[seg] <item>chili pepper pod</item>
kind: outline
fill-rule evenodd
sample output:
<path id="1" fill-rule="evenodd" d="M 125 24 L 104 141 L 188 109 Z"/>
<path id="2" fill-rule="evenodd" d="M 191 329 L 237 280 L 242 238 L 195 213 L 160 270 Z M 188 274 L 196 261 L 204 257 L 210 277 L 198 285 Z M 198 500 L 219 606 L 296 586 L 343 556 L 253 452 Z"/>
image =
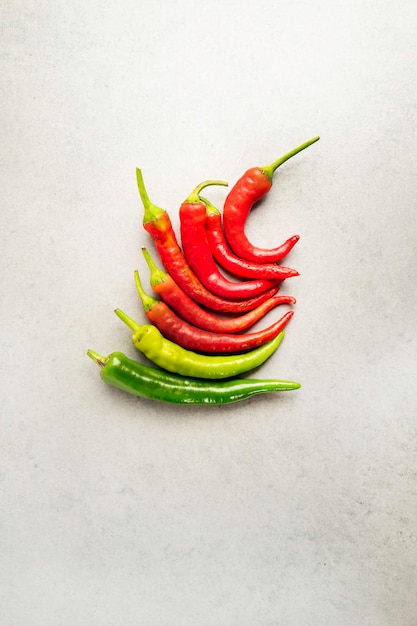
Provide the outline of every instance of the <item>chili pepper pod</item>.
<path id="1" fill-rule="evenodd" d="M 262 345 L 273 338 L 281 332 L 293 316 L 293 311 L 286 312 L 278 321 L 266 328 L 250 334 L 232 334 L 220 333 L 204 330 L 190 324 L 178 316 L 165 302 L 150 297 L 144 290 L 137 270 L 134 274 L 137 291 L 143 305 L 145 313 L 149 321 L 155 325 L 164 337 L 187 349 L 205 353 L 220 354 L 234 353 L 247 351 Z M 131 320 L 131 328 L 135 331 L 135 323 Z"/>
<path id="2" fill-rule="evenodd" d="M 250 168 L 235 184 L 225 199 L 223 215 L 223 225 L 226 238 L 233 252 L 241 258 L 256 262 L 279 262 L 287 255 L 299 239 L 298 235 L 291 237 L 282 245 L 272 249 L 267 249 L 254 246 L 247 237 L 244 230 L 246 220 L 253 205 L 259 200 L 271 189 L 274 172 L 285 162 L 320 139 L 317 136 L 294 149 L 268 166 Z"/>
<path id="3" fill-rule="evenodd" d="M 222 275 L 214 260 L 207 238 L 205 229 L 206 217 L 206 207 L 204 203 L 199 197 L 200 187 L 196 187 L 181 205 L 179 210 L 181 239 L 184 255 L 189 265 L 203 285 L 212 292 L 221 297 L 239 299 L 247 298 L 261 293 L 275 285 L 274 281 L 260 279 L 248 281 L 232 282 Z M 289 269 L 286 276 L 292 276 Z"/>
<path id="4" fill-rule="evenodd" d="M 222 226 L 222 221 L 220 212 L 210 201 L 200 196 L 206 207 L 206 218 L 205 227 L 207 240 L 214 258 L 220 266 L 232 274 L 245 278 L 266 278 L 281 281 L 290 276 L 296 276 L 300 274 L 296 271 L 274 263 L 257 263 L 246 260 L 234 255 L 226 240 Z"/>
<path id="5" fill-rule="evenodd" d="M 274 295 L 249 312 L 232 317 L 219 317 L 201 307 L 182 290 L 168 273 L 158 268 L 146 248 L 142 246 L 142 251 L 150 271 L 150 283 L 154 292 L 182 318 L 195 326 L 207 330 L 220 333 L 235 333 L 246 330 L 260 320 L 264 315 L 275 307 L 282 304 L 296 304 L 295 297 L 284 295 Z"/>
<path id="6" fill-rule="evenodd" d="M 133 332 L 132 341 L 135 347 L 140 351 L 151 361 L 165 370 L 178 374 L 197 378 L 214 379 L 230 378 L 249 371 L 264 363 L 278 348 L 284 336 L 284 331 L 266 343 L 248 352 L 231 355 L 207 355 L 188 350 L 165 338 L 155 325 L 149 324 L 139 325 L 121 310 L 116 308 L 115 313 Z"/>
<path id="7" fill-rule="evenodd" d="M 153 204 L 150 200 L 145 187 L 141 170 L 136 169 L 139 193 L 145 209 L 143 220 L 144 227 L 152 238 L 163 265 L 178 285 L 192 298 L 201 305 L 216 311 L 233 313 L 250 311 L 272 296 L 278 290 L 274 288 L 257 296 L 240 301 L 227 299 L 218 297 L 203 286 L 189 266 L 178 243 L 168 212 Z"/>
<path id="8" fill-rule="evenodd" d="M 122 390 L 132 395 L 154 400 L 176 404 L 209 405 L 224 405 L 246 400 L 255 395 L 299 389 L 301 385 L 297 382 L 271 379 L 237 379 L 217 381 L 206 381 L 168 373 L 142 364 L 129 358 L 121 352 L 114 352 L 107 356 L 103 356 L 89 349 L 87 353 L 100 367 L 100 375 L 103 381 L 109 385 Z"/>

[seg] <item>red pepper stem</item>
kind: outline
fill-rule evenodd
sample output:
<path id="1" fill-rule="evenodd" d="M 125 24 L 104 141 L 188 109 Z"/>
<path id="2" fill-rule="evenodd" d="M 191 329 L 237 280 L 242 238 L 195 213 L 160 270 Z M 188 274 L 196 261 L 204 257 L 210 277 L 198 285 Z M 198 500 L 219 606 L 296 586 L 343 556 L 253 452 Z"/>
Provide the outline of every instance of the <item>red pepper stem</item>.
<path id="1" fill-rule="evenodd" d="M 272 180 L 273 175 L 277 168 L 292 157 L 305 149 L 320 139 L 321 137 L 317 136 L 313 138 L 287 153 L 271 164 L 267 166 L 260 168 L 265 175 L 271 180 Z"/>
<path id="2" fill-rule="evenodd" d="M 158 300 L 155 299 L 148 295 L 144 290 L 141 283 L 139 274 L 138 270 L 134 270 L 134 275 L 136 287 L 138 294 L 142 302 L 145 312 L 151 310 L 157 303 L 158 305 Z"/>
<path id="3" fill-rule="evenodd" d="M 141 326 L 120 309 L 115 309 L 115 311 L 114 311 L 119 318 L 135 333 L 139 331 Z"/>
<path id="4" fill-rule="evenodd" d="M 104 356 L 103 356 L 92 350 L 87 350 L 87 355 L 102 368 L 106 365 L 109 359 L 108 357 Z"/>
<path id="5" fill-rule="evenodd" d="M 153 221 L 162 215 L 165 211 L 153 204 L 150 200 L 145 187 L 142 173 L 140 169 L 136 167 L 136 175 L 138 188 L 141 199 L 145 209 L 143 220 L 144 225 L 145 224 Z"/>
<path id="6" fill-rule="evenodd" d="M 184 202 L 185 203 L 194 203 L 200 201 L 199 195 L 201 190 L 208 186 L 218 185 L 221 186 L 228 186 L 227 182 L 220 180 L 208 180 L 203 182 L 196 186 L 194 190 L 192 191 Z"/>
<path id="7" fill-rule="evenodd" d="M 150 271 L 150 282 L 151 286 L 155 286 L 161 283 L 165 280 L 167 273 L 162 270 L 158 268 L 151 256 L 146 247 L 142 247 L 142 252 Z"/>
<path id="8" fill-rule="evenodd" d="M 200 199 L 206 206 L 206 213 L 208 216 L 211 215 L 219 215 L 220 211 L 207 199 L 201 196 L 200 195 Z"/>

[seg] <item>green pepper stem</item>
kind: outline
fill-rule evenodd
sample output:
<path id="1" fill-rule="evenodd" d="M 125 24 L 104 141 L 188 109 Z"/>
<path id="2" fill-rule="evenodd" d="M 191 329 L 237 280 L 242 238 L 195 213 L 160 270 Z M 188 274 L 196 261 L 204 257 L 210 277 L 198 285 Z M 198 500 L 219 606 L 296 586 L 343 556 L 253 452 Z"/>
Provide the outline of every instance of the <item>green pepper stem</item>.
<path id="1" fill-rule="evenodd" d="M 120 309 L 115 309 L 115 311 L 114 311 L 119 318 L 135 333 L 139 331 L 141 326 Z"/>
<path id="2" fill-rule="evenodd" d="M 136 167 L 136 172 L 137 184 L 140 196 L 145 210 L 143 219 L 143 223 L 145 224 L 153 221 L 162 215 L 165 211 L 151 202 L 145 187 L 142 173 L 140 169 Z"/>
<path id="3" fill-rule="evenodd" d="M 154 299 L 145 292 L 141 283 L 139 274 L 138 270 L 134 270 L 134 275 L 136 287 L 138 294 L 142 302 L 145 312 L 151 310 L 157 303 L 158 305 L 158 300 Z"/>
<path id="4" fill-rule="evenodd" d="M 219 216 L 220 212 L 209 200 L 204 197 L 200 196 L 200 200 L 206 205 L 206 213 L 207 215 L 211 215 L 215 214 Z"/>
<path id="5" fill-rule="evenodd" d="M 151 286 L 155 286 L 161 283 L 165 280 L 167 276 L 167 272 L 164 271 L 158 268 L 147 249 L 143 245 L 142 250 L 143 255 L 151 273 L 150 278 L 150 282 Z"/>
<path id="6" fill-rule="evenodd" d="M 292 157 L 308 147 L 320 139 L 321 137 L 317 136 L 313 138 L 287 153 L 268 166 L 262 167 L 260 168 L 267 177 L 272 180 L 273 175 L 277 168 Z"/>
<path id="7" fill-rule="evenodd" d="M 228 186 L 228 183 L 226 181 L 218 180 L 208 180 L 203 182 L 196 186 L 194 190 L 192 191 L 184 202 L 185 203 L 190 203 L 199 202 L 200 199 L 199 196 L 201 190 L 208 186 L 218 185 L 221 186 Z"/>
<path id="8" fill-rule="evenodd" d="M 103 356 L 92 350 L 88 350 L 86 354 L 102 368 L 106 365 L 109 359 L 108 357 Z"/>

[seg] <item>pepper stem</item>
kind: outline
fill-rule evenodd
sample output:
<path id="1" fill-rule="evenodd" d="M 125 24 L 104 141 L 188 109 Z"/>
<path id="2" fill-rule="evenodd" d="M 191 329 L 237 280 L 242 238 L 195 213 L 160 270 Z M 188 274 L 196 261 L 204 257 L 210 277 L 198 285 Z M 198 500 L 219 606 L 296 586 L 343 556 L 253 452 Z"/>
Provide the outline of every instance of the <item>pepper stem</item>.
<path id="1" fill-rule="evenodd" d="M 153 204 L 150 200 L 145 187 L 142 173 L 140 169 L 136 167 L 136 172 L 137 184 L 140 196 L 145 210 L 143 218 L 143 223 L 146 224 L 153 221 L 162 215 L 165 211 L 159 207 Z"/>
<path id="2" fill-rule="evenodd" d="M 200 196 L 200 200 L 206 205 L 206 214 L 208 215 L 212 215 L 214 214 L 219 216 L 220 212 L 209 200 L 204 197 Z"/>
<path id="3" fill-rule="evenodd" d="M 108 357 L 103 356 L 92 350 L 88 350 L 86 354 L 102 368 L 106 365 L 109 359 Z"/>
<path id="4" fill-rule="evenodd" d="M 267 177 L 272 180 L 273 175 L 277 168 L 292 157 L 308 147 L 320 139 L 321 137 L 317 136 L 313 138 L 287 153 L 271 164 L 267 166 L 260 168 Z"/>
<path id="5" fill-rule="evenodd" d="M 157 285 L 163 282 L 167 278 L 167 273 L 159 268 L 158 268 L 147 249 L 143 245 L 142 250 L 143 255 L 151 273 L 150 278 L 150 282 L 151 286 Z"/>
<path id="6" fill-rule="evenodd" d="M 114 311 L 119 318 L 135 333 L 137 333 L 140 329 L 140 325 L 136 322 L 120 309 L 115 309 L 115 311 Z"/>
<path id="7" fill-rule="evenodd" d="M 208 180 L 203 182 L 196 186 L 194 190 L 192 191 L 184 202 L 185 203 L 190 203 L 199 202 L 200 199 L 199 196 L 201 190 L 208 186 L 216 185 L 223 186 L 228 186 L 228 183 L 226 181 L 218 180 Z"/>
<path id="8" fill-rule="evenodd" d="M 158 300 L 154 299 L 145 292 L 141 283 L 139 274 L 138 270 L 134 270 L 134 275 L 136 287 L 138 294 L 142 302 L 145 312 L 151 310 L 157 303 L 158 305 Z"/>

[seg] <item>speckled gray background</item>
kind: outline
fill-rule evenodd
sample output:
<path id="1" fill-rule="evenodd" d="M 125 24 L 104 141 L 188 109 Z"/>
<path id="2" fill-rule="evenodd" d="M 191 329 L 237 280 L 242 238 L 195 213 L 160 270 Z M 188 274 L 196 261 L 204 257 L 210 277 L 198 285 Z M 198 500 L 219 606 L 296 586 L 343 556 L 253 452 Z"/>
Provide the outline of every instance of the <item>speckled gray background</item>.
<path id="1" fill-rule="evenodd" d="M 37 2 L 2 2 L 1 73 L 4 90 L 1 106 L 2 131 L 1 290 L 0 622 L 6 626 L 411 626 L 417 625 L 416 288 L 416 3 L 379 1 L 145 1 Z M 297 297 L 296 313 L 280 349 L 255 375 L 300 379 L 300 391 L 221 408 L 181 408 L 135 399 L 102 384 L 95 364 L 84 355 L 88 347 L 104 353 L 119 349 L 141 360 L 113 309 L 119 306 L 139 320 L 144 320 L 135 292 L 132 271 L 138 267 L 147 286 L 147 271 L 139 247 L 151 243 L 141 225 L 142 211 L 136 188 L 135 168 L 141 166 L 151 199 L 169 210 L 177 228 L 179 204 L 200 180 L 222 177 L 232 183 L 250 166 L 265 164 L 318 133 L 322 140 L 282 167 L 267 200 L 253 211 L 246 227 L 255 243 L 271 247 L 297 232 L 302 238 L 287 260 L 302 274 L 283 289 Z M 206 195 L 221 206 L 226 190 L 211 188 Z"/>

